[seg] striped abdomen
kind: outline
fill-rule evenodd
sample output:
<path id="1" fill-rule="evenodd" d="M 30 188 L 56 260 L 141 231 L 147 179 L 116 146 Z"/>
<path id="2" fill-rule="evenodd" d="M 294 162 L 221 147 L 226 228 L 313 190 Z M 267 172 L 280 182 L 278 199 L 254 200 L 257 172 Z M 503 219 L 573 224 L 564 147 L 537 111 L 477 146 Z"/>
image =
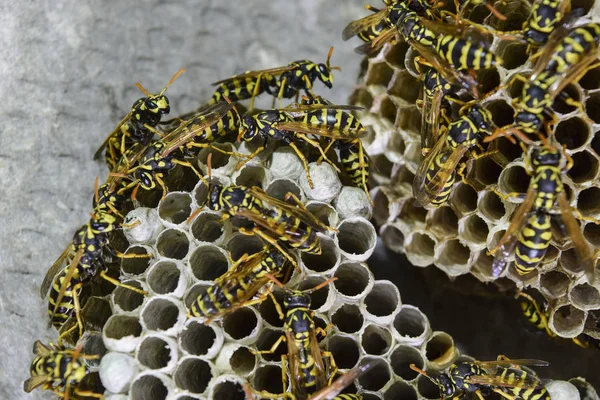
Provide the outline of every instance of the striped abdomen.
<path id="1" fill-rule="evenodd" d="M 535 2 L 533 3 L 531 12 L 529 17 L 523 25 L 524 35 L 525 38 L 528 43 L 534 46 L 541 46 L 546 43 L 547 39 L 561 21 L 564 16 L 560 11 L 561 0 L 543 0 L 540 2 Z"/>
<path id="2" fill-rule="evenodd" d="M 533 271 L 539 264 L 547 252 L 552 237 L 551 226 L 551 219 L 550 215 L 544 212 L 535 212 L 529 218 L 521 230 L 515 250 L 515 266 L 518 273 L 524 275 Z"/>
<path id="3" fill-rule="evenodd" d="M 387 18 L 384 18 L 377 23 L 365 29 L 357 34 L 358 38 L 365 42 L 371 42 L 375 39 L 380 36 L 383 31 L 390 28 L 390 24 Z"/>
<path id="4" fill-rule="evenodd" d="M 263 210 L 263 213 L 268 216 L 272 228 L 278 235 L 277 239 L 300 251 L 310 254 L 321 255 L 321 246 L 320 241 L 314 229 L 299 218 L 289 213 L 285 210 L 277 208 Z"/>
<path id="5" fill-rule="evenodd" d="M 261 94 L 268 90 L 271 83 L 274 84 L 273 77 L 269 75 L 260 76 L 257 75 L 243 78 L 238 78 L 234 77 L 219 84 L 212 96 L 211 103 L 214 104 L 225 100 L 224 97 L 227 97 L 232 102 L 249 99 L 253 97 Z"/>
<path id="6" fill-rule="evenodd" d="M 545 68 L 546 71 L 562 74 L 579 62 L 593 50 L 598 47 L 600 40 L 600 25 L 596 23 L 588 23 L 572 30 L 562 41 L 558 46 Z"/>
<path id="7" fill-rule="evenodd" d="M 502 368 L 503 372 L 499 375 L 504 383 L 505 381 L 509 386 L 502 387 L 502 390 L 516 397 L 519 397 L 525 400 L 552 400 L 546 389 L 542 386 L 537 388 L 528 388 L 518 387 L 523 385 L 530 374 L 528 372 L 521 369 L 511 368 Z"/>
<path id="8" fill-rule="evenodd" d="M 235 275 L 221 282 L 213 284 L 210 288 L 191 305 L 190 312 L 194 317 L 214 318 L 222 314 L 233 307 L 234 305 L 242 303 L 252 297 L 260 289 L 262 285 L 254 285 L 256 278 L 255 274 L 249 273 L 242 276 Z M 256 290 L 252 292 L 248 289 L 252 286 L 256 287 Z M 265 283 L 269 279 L 265 278 Z"/>
<path id="9" fill-rule="evenodd" d="M 365 129 L 357 118 L 347 112 L 337 109 L 322 109 L 324 110 L 313 111 L 306 114 L 303 118 L 303 122 L 310 125 L 319 126 L 326 126 L 330 128 L 335 128 L 342 134 L 352 131 L 359 132 Z"/>
<path id="10" fill-rule="evenodd" d="M 87 374 L 87 369 L 83 361 L 73 359 L 71 352 L 55 351 L 36 357 L 33 361 L 30 367 L 30 376 L 46 376 L 48 383 L 57 388 L 64 389 L 67 385 L 72 386 L 76 383 L 80 382 Z"/>
<path id="11" fill-rule="evenodd" d="M 59 329 L 74 312 L 74 294 L 78 295 L 83 285 L 83 280 L 87 279 L 87 274 L 82 274 L 81 265 L 79 264 L 76 268 L 64 293 L 59 305 L 54 313 L 57 298 L 58 298 L 61 287 L 67 276 L 70 265 L 65 266 L 61 272 L 56 276 L 52 285 L 49 297 L 48 311 L 51 318 L 51 322 L 53 326 Z"/>
<path id="12" fill-rule="evenodd" d="M 470 69 L 475 70 L 492 68 L 491 67 L 501 63 L 500 59 L 494 54 L 490 52 L 484 47 L 480 47 L 473 43 L 460 38 L 446 35 L 438 38 L 436 44 L 436 51 L 440 57 L 454 66 L 461 69 Z"/>
<path id="13" fill-rule="evenodd" d="M 448 176 L 445 182 L 441 191 L 437 195 L 431 202 L 432 206 L 438 207 L 446 203 L 451 193 L 452 187 L 455 182 L 456 176 L 456 172 L 454 169 Z M 431 181 L 435 174 L 441 169 L 448 158 L 452 154 L 449 152 L 442 152 L 435 158 L 434 163 L 430 166 L 426 176 L 426 181 Z"/>
<path id="14" fill-rule="evenodd" d="M 363 150 L 360 141 L 340 141 L 339 152 L 342 170 L 349 176 L 353 184 L 358 187 L 366 188 L 369 177 L 369 166 Z"/>

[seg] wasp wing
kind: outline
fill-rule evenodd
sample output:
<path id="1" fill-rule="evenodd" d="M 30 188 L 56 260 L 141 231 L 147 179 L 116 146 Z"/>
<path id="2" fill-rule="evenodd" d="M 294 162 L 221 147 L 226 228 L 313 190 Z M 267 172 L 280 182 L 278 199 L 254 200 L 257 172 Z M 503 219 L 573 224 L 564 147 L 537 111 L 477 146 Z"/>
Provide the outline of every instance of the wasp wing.
<path id="1" fill-rule="evenodd" d="M 118 124 L 115 129 L 111 132 L 97 150 L 94 155 L 94 159 L 98 159 L 102 156 L 102 152 L 106 146 L 107 146 L 111 139 L 131 117 L 131 110 Z"/>
<path id="2" fill-rule="evenodd" d="M 59 271 L 62 270 L 64 260 L 68 257 L 71 252 L 72 246 L 70 243 L 63 252 L 53 264 L 47 272 L 41 285 L 40 294 L 42 299 L 45 298 L 51 285 L 54 280 L 54 278 Z"/>
<path id="3" fill-rule="evenodd" d="M 218 122 L 229 111 L 234 108 L 234 103 L 223 101 L 214 105 L 203 111 L 193 119 L 197 120 L 201 115 L 204 120 L 199 125 L 195 125 L 193 129 L 186 129 L 189 125 L 185 125 L 180 129 L 176 129 L 161 140 L 165 145 L 161 152 L 161 156 L 165 156 L 178 149 L 199 134 L 206 128 Z"/>
<path id="4" fill-rule="evenodd" d="M 372 42 L 364 44 L 355 48 L 355 52 L 359 54 L 370 54 L 377 51 L 383 47 L 386 43 L 391 42 L 395 40 L 397 34 L 397 30 L 395 27 L 391 27 L 380 33 Z"/>
<path id="5" fill-rule="evenodd" d="M 442 101 L 444 96 L 444 91 L 440 89 L 435 92 L 434 96 L 430 97 L 425 94 L 423 96 L 423 103 L 421 125 L 422 132 L 421 133 L 422 138 L 421 141 L 421 149 L 431 149 L 438 137 L 439 127 L 439 121 Z"/>
<path id="6" fill-rule="evenodd" d="M 316 230 L 320 232 L 325 232 L 330 230 L 335 231 L 335 229 L 328 226 L 307 210 L 272 197 L 257 186 L 248 189 L 250 194 L 256 197 L 265 204 L 274 208 L 281 208 L 288 212 Z"/>
<path id="7" fill-rule="evenodd" d="M 79 250 L 76 254 L 71 263 L 64 277 L 61 282 L 61 286 L 59 290 L 58 294 L 56 298 L 53 310 L 50 316 L 51 321 L 58 309 L 67 290 L 70 286 L 71 281 L 80 261 L 84 251 Z"/>
<path id="8" fill-rule="evenodd" d="M 273 75 L 271 76 L 279 75 L 290 70 L 294 68 L 294 66 L 287 65 L 289 66 L 278 67 L 269 69 L 250 71 L 237 75 L 235 75 L 229 78 L 212 83 L 212 86 L 220 85 L 220 84 L 232 82 L 236 80 L 249 78 L 256 77 L 263 75 Z"/>
<path id="9" fill-rule="evenodd" d="M 362 125 L 341 127 L 333 126 L 328 126 L 324 124 L 312 124 L 299 121 L 291 121 L 276 124 L 278 129 L 291 131 L 299 133 L 316 135 L 336 139 L 346 140 L 347 139 L 354 139 L 363 137 L 368 133 Z"/>
<path id="10" fill-rule="evenodd" d="M 278 109 L 291 114 L 297 113 L 300 114 L 305 114 L 306 112 L 325 109 L 330 109 L 356 111 L 361 111 L 365 109 L 365 108 L 361 106 L 349 105 L 321 104 L 300 104 L 294 103 L 286 107 Z"/>
<path id="11" fill-rule="evenodd" d="M 358 378 L 364 373 L 371 368 L 373 364 L 367 363 L 367 364 L 360 366 L 354 368 L 343 375 L 337 379 L 330 385 L 314 394 L 310 398 L 310 400 L 322 400 L 335 399 L 338 394 L 345 388 Z"/>
<path id="12" fill-rule="evenodd" d="M 45 345 L 39 340 L 37 340 L 34 344 L 33 349 L 33 353 L 37 356 L 43 356 L 49 354 L 52 350 L 51 348 Z"/>
<path id="13" fill-rule="evenodd" d="M 31 391 L 47 382 L 51 381 L 50 377 L 46 375 L 36 375 L 24 381 L 24 384 L 23 389 L 26 393 L 30 393 Z"/>
<path id="14" fill-rule="evenodd" d="M 590 284 L 593 285 L 595 281 L 595 266 L 596 264 L 593 253 L 583 235 L 573 215 L 573 212 L 569 204 L 563 191 L 557 196 L 563 222 L 567 229 L 568 234 L 577 252 L 579 260 L 579 271 L 585 271 L 586 276 Z"/>
<path id="15" fill-rule="evenodd" d="M 471 384 L 504 387 L 517 387 L 527 389 L 535 389 L 543 387 L 544 383 L 536 376 L 521 370 L 517 371 L 528 374 L 516 381 L 508 378 L 510 377 L 503 377 L 499 375 L 474 375 L 465 379 L 465 381 Z"/>
<path id="16" fill-rule="evenodd" d="M 389 9 L 385 8 L 358 20 L 355 20 L 351 22 L 343 29 L 342 34 L 342 39 L 346 41 L 355 36 L 361 32 L 375 25 L 380 23 L 386 17 Z"/>
<path id="17" fill-rule="evenodd" d="M 508 261 L 508 259 L 513 252 L 517 242 L 520 233 L 527 220 L 527 216 L 528 216 L 534 203 L 536 195 L 536 191 L 532 184 L 530 187 L 523 202 L 512 215 L 511 223 L 495 248 L 496 255 L 492 264 L 492 274 L 496 279 L 502 273 Z"/>
<path id="18" fill-rule="evenodd" d="M 485 367 L 494 367 L 498 366 L 500 367 L 523 366 L 548 366 L 549 362 L 544 360 L 534 359 L 510 359 L 506 358 L 504 359 L 500 358 L 502 359 L 487 361 L 475 361 L 472 363 Z"/>

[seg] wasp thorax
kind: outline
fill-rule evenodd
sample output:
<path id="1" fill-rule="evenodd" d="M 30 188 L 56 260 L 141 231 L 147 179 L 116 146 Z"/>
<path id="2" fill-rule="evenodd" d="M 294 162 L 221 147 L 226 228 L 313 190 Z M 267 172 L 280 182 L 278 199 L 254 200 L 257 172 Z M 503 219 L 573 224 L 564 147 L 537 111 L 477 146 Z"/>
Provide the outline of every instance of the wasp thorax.
<path id="1" fill-rule="evenodd" d="M 535 148 L 532 150 L 531 159 L 533 164 L 537 166 L 538 165 L 545 165 L 558 166 L 560 162 L 561 157 L 560 153 L 543 148 Z"/>
<path id="2" fill-rule="evenodd" d="M 284 305 L 286 309 L 289 309 L 303 307 L 310 308 L 311 302 L 310 296 L 301 292 L 294 292 L 284 296 Z"/>

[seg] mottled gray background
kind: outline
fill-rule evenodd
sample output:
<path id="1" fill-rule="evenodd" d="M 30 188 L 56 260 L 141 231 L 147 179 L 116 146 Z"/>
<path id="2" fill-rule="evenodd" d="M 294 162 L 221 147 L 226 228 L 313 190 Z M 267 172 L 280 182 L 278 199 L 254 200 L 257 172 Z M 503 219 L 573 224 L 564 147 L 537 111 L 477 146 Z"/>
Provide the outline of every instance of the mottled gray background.
<path id="1" fill-rule="evenodd" d="M 343 72 L 336 72 L 334 89 L 326 96 L 339 103 L 345 102 L 357 75 L 360 57 L 351 51 L 358 42 L 342 43 L 341 31 L 347 22 L 364 15 L 363 0 L 158 1 L 150 2 L 82 0 L 24 1 L 0 0 L 0 92 L 1 96 L 0 157 L 0 399 L 53 398 L 38 390 L 27 397 L 22 391 L 22 382 L 27 378 L 33 342 L 55 340 L 57 331 L 47 328 L 46 303 L 39 298 L 39 286 L 47 269 L 69 242 L 75 229 L 89 217 L 95 176 L 106 177 L 105 164 L 91 160 L 95 150 L 140 94 L 134 82 L 141 82 L 150 92 L 158 92 L 176 71 L 184 66 L 187 70 L 168 91 L 174 114 L 189 111 L 208 99 L 211 93 L 210 83 L 242 71 L 284 65 L 293 60 L 307 58 L 322 63 L 331 44 L 335 46 L 332 64 L 342 66 Z M 450 289 L 442 275 L 431 271 L 408 267 L 405 259 L 379 248 L 372 266 L 378 279 L 392 279 L 400 288 L 403 303 L 418 305 L 430 318 L 433 329 L 445 330 L 453 336 L 462 350 L 481 359 L 490 359 L 501 353 L 517 358 L 546 358 L 553 366 L 542 372 L 544 377 L 568 378 L 579 374 L 593 379 L 600 367 L 600 354 L 524 331 L 514 300 L 503 298 L 466 296 L 464 287 L 459 291 Z M 468 291 L 478 291 L 473 284 Z"/>
<path id="2" fill-rule="evenodd" d="M 334 90 L 326 95 L 336 102 L 344 102 L 355 80 L 360 59 L 352 50 L 356 43 L 342 43 L 340 32 L 348 21 L 364 14 L 361 0 L 169 1 L 110 1 L 88 0 L 17 1 L 1 0 L 0 5 L 0 113 L 0 224 L 0 399 L 52 398 L 38 390 L 28 397 L 22 391 L 22 383 L 27 377 L 34 339 L 55 340 L 56 331 L 47 327 L 46 305 L 39 297 L 39 286 L 46 271 L 69 242 L 75 229 L 90 216 L 94 177 L 104 178 L 107 170 L 102 163 L 91 161 L 94 151 L 137 98 L 142 96 L 134 84 L 140 81 L 150 92 L 158 92 L 176 71 L 184 67 L 188 69 L 168 91 L 174 114 L 194 109 L 211 96 L 211 83 L 242 71 L 284 65 L 293 60 L 306 58 L 323 63 L 330 45 L 335 46 L 332 63 L 343 67 L 342 73 L 336 72 Z"/>

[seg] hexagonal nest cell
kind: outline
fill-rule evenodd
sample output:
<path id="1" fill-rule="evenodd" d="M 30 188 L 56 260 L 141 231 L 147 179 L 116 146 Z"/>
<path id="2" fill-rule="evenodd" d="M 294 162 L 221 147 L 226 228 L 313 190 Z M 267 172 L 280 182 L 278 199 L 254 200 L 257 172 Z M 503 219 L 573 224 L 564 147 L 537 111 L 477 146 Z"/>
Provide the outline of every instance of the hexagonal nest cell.
<path id="1" fill-rule="evenodd" d="M 386 166 L 372 176 L 375 205 L 374 217 L 384 244 L 395 252 L 404 253 L 414 266 L 434 265 L 452 276 L 471 273 L 483 282 L 494 282 L 497 278 L 490 267 L 493 256 L 485 255 L 494 248 L 509 225 L 522 197 L 500 197 L 512 192 L 526 193 L 531 179 L 522 149 L 503 137 L 489 143 L 490 156 L 467 161 L 464 182 L 457 178 L 447 203 L 441 207 L 416 205 L 411 188 L 416 170 L 423 160 L 420 149 L 421 123 L 411 124 L 410 120 L 421 120 L 419 99 L 423 96 L 422 82 L 413 68 L 414 52 L 399 36 L 396 44 L 386 43 L 379 52 L 368 56 L 363 60 L 357 86 L 349 98 L 350 103 L 367 107 L 357 114 L 373 134 L 365 138 L 366 149 L 375 164 Z M 587 220 L 580 223 L 585 240 L 597 258 L 600 241 L 600 226 L 589 219 L 599 217 L 600 134 L 597 129 L 600 118 L 600 67 L 594 66 L 576 82 L 570 83 L 554 102 L 553 109 L 556 119 L 550 127 L 555 141 L 573 159 L 573 166 L 561 175 L 569 201 Z M 589 310 L 597 310 L 596 296 L 585 295 L 581 285 L 586 280 L 579 269 L 571 267 L 573 257 L 560 255 L 574 246 L 564 235 L 561 219 L 553 216 L 553 242 L 540 267 L 544 274 L 535 273 L 522 276 L 512 266 L 507 267 L 501 277 L 511 279 L 518 290 L 530 286 L 540 291 L 549 304 L 551 315 L 561 305 L 567 304 L 582 312 L 582 319 Z M 481 104 L 489 110 L 496 125 L 500 127 L 514 122 L 513 100 L 521 96 L 523 82 L 511 79 L 518 74 L 530 75 L 534 61 L 528 59 L 527 45 L 515 40 L 500 40 L 496 37 L 490 49 L 504 60 L 501 66 L 478 72 L 479 93 L 487 93 L 501 87 Z M 486 23 L 496 30 L 520 30 L 530 10 L 523 4 L 495 2 L 494 6 L 506 13 L 507 20 L 486 17 L 485 6 L 473 7 L 465 12 L 464 17 Z M 597 5 L 591 0 L 572 5 L 585 15 L 585 19 L 599 20 Z M 572 328 L 566 326 L 575 319 L 558 319 L 555 333 L 562 336 Z M 553 281 L 554 276 L 569 278 L 563 293 L 557 298 L 555 289 L 563 283 Z M 600 279 L 596 279 L 593 288 L 600 291 Z M 450 119 L 458 118 L 456 106 Z M 391 99 L 395 107 L 388 106 Z M 502 288 L 509 289 L 504 282 Z M 416 112 L 416 117 L 408 117 Z"/>

